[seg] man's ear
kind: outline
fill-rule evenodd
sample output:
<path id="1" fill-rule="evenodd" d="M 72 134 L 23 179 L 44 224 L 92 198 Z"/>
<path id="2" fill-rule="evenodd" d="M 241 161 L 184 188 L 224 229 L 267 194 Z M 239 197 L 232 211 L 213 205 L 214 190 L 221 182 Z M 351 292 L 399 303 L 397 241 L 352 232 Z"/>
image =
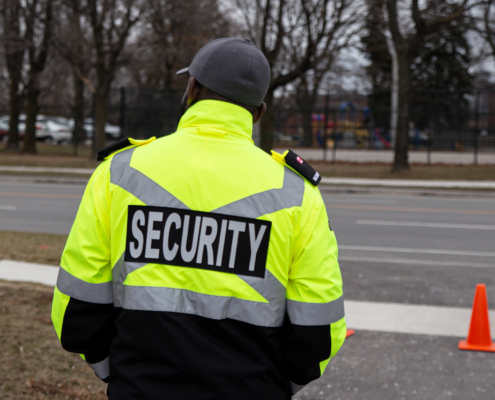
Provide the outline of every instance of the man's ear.
<path id="1" fill-rule="evenodd" d="M 189 107 L 191 106 L 199 100 L 200 93 L 201 89 L 201 84 L 193 77 L 191 77 L 188 84 L 187 97 L 187 106 Z"/>
<path id="2" fill-rule="evenodd" d="M 262 102 L 262 103 L 257 109 L 253 115 L 253 123 L 255 123 L 259 122 L 265 113 L 267 109 L 265 102 Z"/>

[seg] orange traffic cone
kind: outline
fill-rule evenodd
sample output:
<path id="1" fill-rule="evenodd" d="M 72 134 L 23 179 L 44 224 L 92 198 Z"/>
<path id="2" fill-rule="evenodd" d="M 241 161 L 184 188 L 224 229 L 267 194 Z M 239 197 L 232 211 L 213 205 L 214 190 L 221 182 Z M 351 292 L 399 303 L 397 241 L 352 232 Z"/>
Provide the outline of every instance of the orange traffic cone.
<path id="1" fill-rule="evenodd" d="M 354 330 L 350 330 L 348 329 L 346 333 L 346 338 L 350 337 L 350 336 L 354 335 L 355 331 Z"/>
<path id="2" fill-rule="evenodd" d="M 477 284 L 474 300 L 470 326 L 467 340 L 459 342 L 459 349 L 463 350 L 480 351 L 495 352 L 495 343 L 492 342 L 490 328 L 487 297 L 486 294 L 486 286 L 483 284 Z"/>

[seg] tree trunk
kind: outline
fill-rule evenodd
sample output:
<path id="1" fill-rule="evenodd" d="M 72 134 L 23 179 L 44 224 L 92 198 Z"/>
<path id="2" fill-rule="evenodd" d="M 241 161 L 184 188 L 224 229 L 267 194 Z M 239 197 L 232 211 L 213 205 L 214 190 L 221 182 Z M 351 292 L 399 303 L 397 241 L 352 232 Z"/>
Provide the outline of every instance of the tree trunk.
<path id="1" fill-rule="evenodd" d="M 260 148 L 269 154 L 270 154 L 274 146 L 274 121 L 275 111 L 273 107 L 273 94 L 274 90 L 269 90 L 264 100 L 267 106 L 267 110 L 260 122 Z"/>
<path id="2" fill-rule="evenodd" d="M 408 158 L 409 127 L 410 117 L 410 91 L 411 87 L 410 74 L 410 63 L 407 56 L 407 53 L 398 52 L 399 78 L 398 110 L 397 123 L 397 128 L 395 148 L 395 156 L 392 171 L 396 172 L 410 169 Z"/>
<path id="3" fill-rule="evenodd" d="M 95 137 L 92 139 L 94 140 L 92 157 L 96 159 L 96 154 L 105 147 L 106 143 L 105 126 L 107 118 L 108 94 L 107 92 L 101 93 L 96 92 L 95 97 Z"/>
<path id="4" fill-rule="evenodd" d="M 26 114 L 26 119 L 25 132 L 22 152 L 25 153 L 35 154 L 37 152 L 36 147 L 36 120 L 38 112 L 38 102 L 39 90 L 34 88 L 29 88 L 27 93 Z"/>
<path id="5" fill-rule="evenodd" d="M 316 100 L 317 102 L 317 96 L 309 93 L 302 96 L 298 102 L 300 111 L 302 115 L 303 125 L 303 136 L 302 147 L 312 147 L 314 143 L 313 142 L 313 136 L 312 115 L 315 110 Z"/>
<path id="6" fill-rule="evenodd" d="M 84 121 L 84 83 L 76 73 L 74 73 L 74 108 L 73 112 L 74 124 L 74 155 L 77 155 L 77 148 L 79 143 L 83 143 L 85 138 Z"/>
<path id="7" fill-rule="evenodd" d="M 313 108 L 309 105 L 300 108 L 302 116 L 303 126 L 303 136 L 302 147 L 313 147 L 313 141 L 312 118 L 312 114 Z"/>
<path id="8" fill-rule="evenodd" d="M 18 129 L 20 109 L 21 103 L 21 97 L 18 92 L 19 81 L 14 79 L 10 79 L 10 85 L 9 114 L 10 118 L 9 127 L 8 141 L 6 146 L 6 150 L 11 151 L 19 151 L 20 148 L 19 143 L 19 133 Z"/>

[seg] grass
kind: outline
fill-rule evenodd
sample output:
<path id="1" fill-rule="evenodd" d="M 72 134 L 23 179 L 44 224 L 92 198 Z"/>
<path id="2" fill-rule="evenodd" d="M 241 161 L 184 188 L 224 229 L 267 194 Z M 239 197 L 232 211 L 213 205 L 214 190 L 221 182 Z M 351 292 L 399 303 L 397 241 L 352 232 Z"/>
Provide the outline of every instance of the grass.
<path id="1" fill-rule="evenodd" d="M 106 400 L 106 385 L 97 378 L 92 371 L 78 355 L 65 352 L 60 346 L 50 318 L 53 289 L 42 285 L 25 283 L 15 283 L 0 281 L 0 397 L 4 400 Z"/>
<path id="2" fill-rule="evenodd" d="M 59 265 L 61 256 L 67 239 L 67 235 L 38 233 L 4 231 L 0 231 L 0 259 L 6 259 L 39 263 L 53 265 Z"/>
<path id="3" fill-rule="evenodd" d="M 408 179 L 431 180 L 495 180 L 495 165 L 457 165 L 435 164 L 431 165 L 419 164 L 411 164 L 411 170 L 392 173 L 390 164 L 380 163 L 346 163 L 342 162 L 334 164 L 327 162 L 322 162 L 314 161 L 310 163 L 322 176 L 333 177 L 363 178 L 378 179 Z"/>
<path id="4" fill-rule="evenodd" d="M 90 159 L 90 148 L 82 146 L 78 147 L 78 156 L 73 156 L 73 146 L 68 146 L 37 144 L 38 154 L 34 155 L 30 154 L 23 154 L 7 152 L 3 150 L 0 151 L 0 165 L 9 166 L 49 167 L 72 168 L 96 168 L 99 163 Z"/>

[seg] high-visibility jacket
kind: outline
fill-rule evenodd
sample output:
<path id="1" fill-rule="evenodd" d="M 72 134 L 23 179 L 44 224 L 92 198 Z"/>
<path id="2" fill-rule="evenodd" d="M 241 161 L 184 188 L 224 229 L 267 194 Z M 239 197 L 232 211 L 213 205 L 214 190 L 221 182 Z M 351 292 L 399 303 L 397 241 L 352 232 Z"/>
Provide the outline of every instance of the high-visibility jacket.
<path id="1" fill-rule="evenodd" d="M 307 383 L 321 376 L 330 358 L 335 355 L 343 343 L 346 331 L 341 276 L 337 259 L 337 242 L 329 224 L 325 206 L 318 189 L 285 164 L 282 155 L 269 156 L 254 145 L 252 139 L 252 115 L 241 107 L 225 102 L 205 100 L 193 105 L 181 119 L 177 132 L 157 140 L 139 141 L 130 140 L 130 146 L 113 153 L 96 169 L 87 186 L 63 254 L 53 302 L 52 319 L 61 344 L 67 351 L 79 353 L 102 380 L 109 381 L 109 399 L 229 399 L 286 399 Z"/>

